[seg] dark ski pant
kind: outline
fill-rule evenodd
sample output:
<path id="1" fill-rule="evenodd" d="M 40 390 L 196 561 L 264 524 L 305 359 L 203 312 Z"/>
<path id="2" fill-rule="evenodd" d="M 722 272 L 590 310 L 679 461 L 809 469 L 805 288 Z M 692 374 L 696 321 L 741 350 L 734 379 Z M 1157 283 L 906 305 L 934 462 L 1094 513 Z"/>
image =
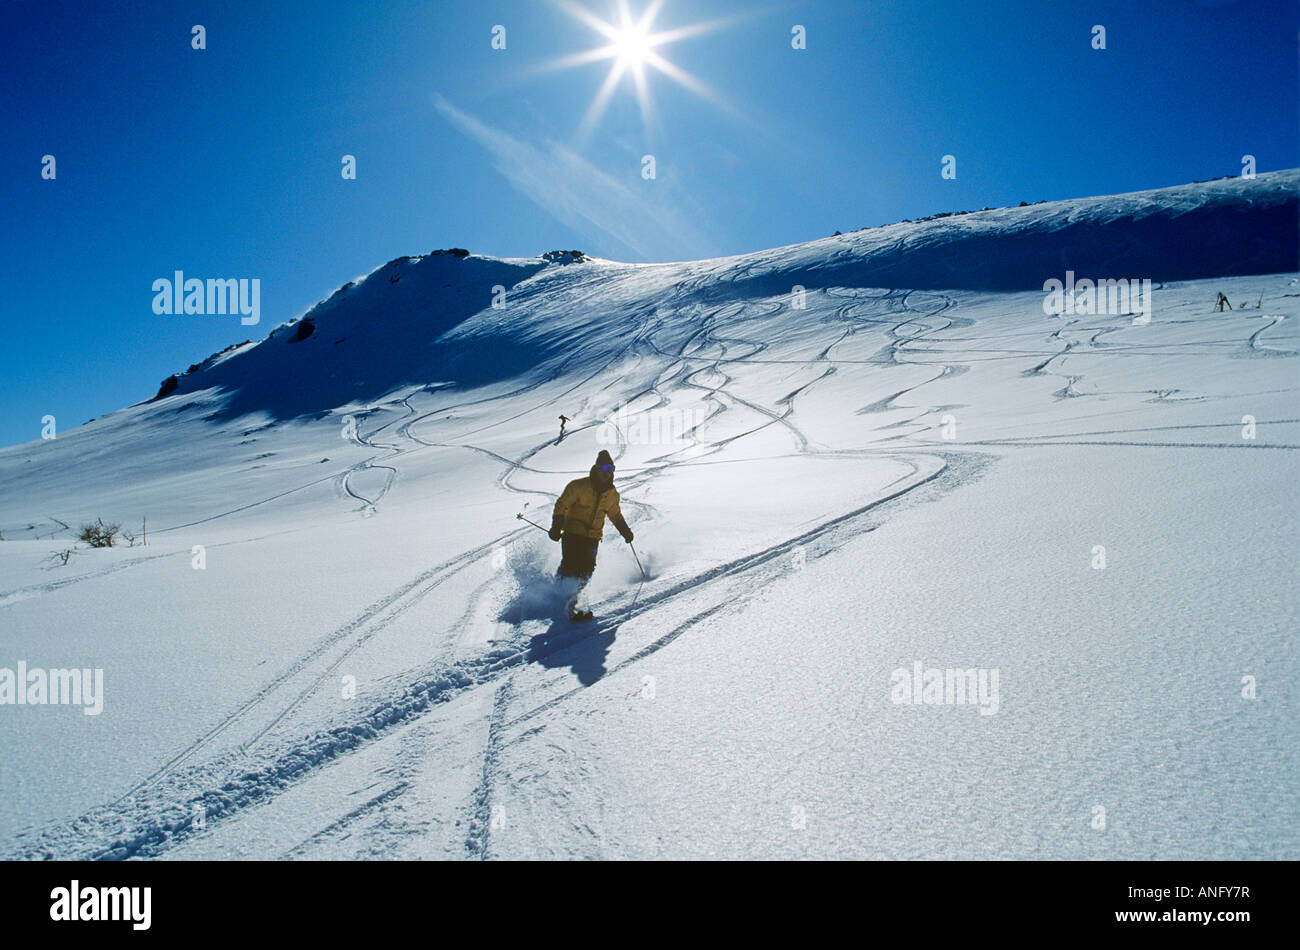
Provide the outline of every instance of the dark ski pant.
<path id="1" fill-rule="evenodd" d="M 562 560 L 557 572 L 557 576 L 577 579 L 577 584 L 568 603 L 568 609 L 572 611 L 580 594 L 590 579 L 595 570 L 599 540 L 565 532 L 562 536 Z"/>

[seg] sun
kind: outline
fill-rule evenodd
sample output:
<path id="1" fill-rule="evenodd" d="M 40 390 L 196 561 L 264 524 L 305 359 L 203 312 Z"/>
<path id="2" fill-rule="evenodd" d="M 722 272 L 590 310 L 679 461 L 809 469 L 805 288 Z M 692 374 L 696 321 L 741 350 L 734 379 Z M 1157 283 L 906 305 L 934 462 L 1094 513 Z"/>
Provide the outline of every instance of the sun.
<path id="1" fill-rule="evenodd" d="M 555 0 L 558 6 L 602 36 L 606 40 L 605 45 L 552 62 L 548 68 L 560 68 L 610 60 L 611 67 L 578 129 L 578 138 L 583 141 L 594 128 L 624 76 L 631 77 L 644 122 L 649 126 L 653 113 L 649 93 L 648 75 L 653 69 L 710 101 L 719 102 L 718 97 L 701 82 L 662 56 L 658 49 L 669 43 L 716 29 L 731 20 L 719 20 L 655 32 L 652 28 L 665 0 L 651 0 L 637 18 L 632 17 L 627 0 L 618 0 L 613 20 L 607 23 L 572 0 Z"/>
<path id="2" fill-rule="evenodd" d="M 617 63 L 625 69 L 639 69 L 647 60 L 653 47 L 650 36 L 641 24 L 631 23 L 619 30 L 611 42 Z"/>

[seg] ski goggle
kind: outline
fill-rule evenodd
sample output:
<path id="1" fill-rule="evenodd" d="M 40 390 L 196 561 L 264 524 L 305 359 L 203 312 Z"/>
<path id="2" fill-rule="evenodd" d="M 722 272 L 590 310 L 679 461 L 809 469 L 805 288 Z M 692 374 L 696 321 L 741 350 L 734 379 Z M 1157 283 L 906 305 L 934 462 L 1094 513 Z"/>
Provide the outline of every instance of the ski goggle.
<path id="1" fill-rule="evenodd" d="M 615 468 L 612 464 L 606 464 L 604 465 L 598 466 L 598 470 L 602 472 L 612 473 Z"/>

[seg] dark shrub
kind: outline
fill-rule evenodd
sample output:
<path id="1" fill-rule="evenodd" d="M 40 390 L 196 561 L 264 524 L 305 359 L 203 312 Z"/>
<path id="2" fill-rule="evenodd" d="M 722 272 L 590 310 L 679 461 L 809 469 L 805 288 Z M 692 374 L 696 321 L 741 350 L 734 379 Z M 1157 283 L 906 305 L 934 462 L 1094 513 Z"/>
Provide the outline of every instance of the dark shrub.
<path id="1" fill-rule="evenodd" d="M 106 525 L 101 519 L 97 519 L 95 523 L 87 523 L 82 525 L 78 539 L 95 548 L 113 547 L 116 536 L 120 529 L 118 524 Z"/>

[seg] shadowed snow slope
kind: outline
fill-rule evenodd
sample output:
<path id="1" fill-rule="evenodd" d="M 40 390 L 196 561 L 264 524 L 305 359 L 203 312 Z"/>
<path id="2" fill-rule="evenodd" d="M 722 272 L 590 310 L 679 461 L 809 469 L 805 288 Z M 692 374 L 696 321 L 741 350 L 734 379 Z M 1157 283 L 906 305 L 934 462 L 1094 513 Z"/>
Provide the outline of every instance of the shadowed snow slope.
<path id="1" fill-rule="evenodd" d="M 811 857 L 1300 858 L 1296 727 L 1300 336 L 1296 170 L 1150 191 L 907 222 L 733 258 L 647 265 L 431 255 L 392 261 L 259 342 L 233 348 L 176 377 L 174 390 L 43 441 L 0 449 L 0 700 L 8 669 L 103 669 L 102 713 L 39 702 L 0 705 L 0 857 L 233 858 Z M 616 534 L 606 540 L 587 597 L 597 620 L 577 625 L 559 615 L 558 548 L 516 513 L 543 524 L 566 481 L 586 473 L 599 449 L 609 449 L 645 576 Z M 1043 282 L 1077 278 L 1153 281 L 1145 317 L 1125 307 L 1047 315 Z M 953 702 L 901 701 L 916 664 L 990 687 Z M 136 530 L 147 516 L 149 543 L 92 550 L 73 543 L 77 525 L 99 518 Z"/>
<path id="2" fill-rule="evenodd" d="M 1299 254 L 1297 172 L 1288 171 L 1101 198 L 1069 200 L 907 222 L 714 262 L 708 269 L 676 264 L 634 269 L 602 263 L 551 268 L 537 282 L 526 282 L 543 268 L 543 262 L 440 255 L 397 259 L 313 308 L 302 319 L 315 323 L 314 335 L 301 341 L 283 326 L 260 344 L 247 346 L 180 380 L 179 394 L 216 386 L 231 393 L 217 414 L 224 418 L 262 409 L 278 418 L 310 414 L 382 395 L 405 384 L 444 380 L 466 387 L 513 378 L 565 352 L 592 329 L 617 342 L 629 292 L 644 296 L 644 304 L 684 305 L 790 294 L 791 287 L 860 286 L 935 289 L 1033 290 L 1072 269 L 1079 277 L 1165 281 L 1295 270 Z M 557 337 L 549 325 L 557 293 L 572 314 L 573 333 Z M 499 319 L 490 319 L 493 294 L 517 288 L 505 296 Z M 449 332 L 478 316 L 468 337 Z M 640 286 L 647 271 L 661 277 L 644 287 Z M 656 298 L 671 288 L 671 300 Z"/>

